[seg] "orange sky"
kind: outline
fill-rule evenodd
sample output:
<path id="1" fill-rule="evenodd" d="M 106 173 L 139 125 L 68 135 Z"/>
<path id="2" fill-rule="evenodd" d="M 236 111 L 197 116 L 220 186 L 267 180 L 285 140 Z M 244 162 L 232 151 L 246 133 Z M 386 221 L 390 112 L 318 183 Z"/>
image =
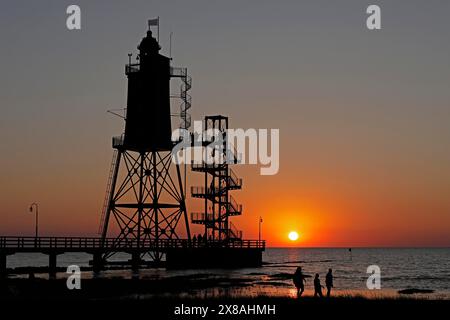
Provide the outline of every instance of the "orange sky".
<path id="1" fill-rule="evenodd" d="M 258 238 L 258 217 L 263 216 L 263 236 L 270 246 L 450 246 L 450 89 L 448 10 L 441 5 L 417 1 L 413 7 L 397 0 L 384 4 L 386 28 L 369 34 L 363 23 L 364 6 L 350 2 L 328 2 L 326 8 L 317 1 L 292 1 L 281 6 L 275 2 L 229 1 L 223 2 L 179 3 L 175 11 L 168 1 L 124 2 L 80 1 L 80 7 L 86 6 L 86 28 L 79 32 L 68 32 L 60 6 L 53 3 L 20 5 L 11 2 L 1 7 L 0 20 L 9 28 L 0 28 L 1 51 L 0 100 L 2 111 L 0 119 L 0 235 L 34 234 L 34 216 L 27 211 L 30 202 L 39 201 L 41 235 L 83 235 L 96 236 L 112 154 L 111 137 L 123 132 L 123 121 L 105 112 L 126 106 L 126 79 L 124 65 L 145 33 L 149 11 L 161 16 L 162 52 L 168 54 L 169 33 L 173 31 L 173 65 L 187 67 L 192 76 L 193 120 L 201 120 L 204 115 L 224 114 L 230 117 L 230 128 L 272 128 L 280 130 L 280 172 L 274 176 L 260 176 L 258 166 L 240 166 L 234 171 L 244 178 L 243 190 L 233 192 L 234 198 L 244 206 L 243 217 L 232 218 L 247 238 Z M 288 242 L 287 235 L 292 229 L 300 232 L 300 240 L 295 243 Z M 188 199 L 188 211 L 198 211 L 202 201 Z M 189 180 L 196 185 L 196 177 Z"/>
<path id="2" fill-rule="evenodd" d="M 259 169 L 255 166 L 242 166 L 235 170 L 244 177 L 244 190 L 233 192 L 233 196 L 245 206 L 243 216 L 233 219 L 247 238 L 258 239 L 258 215 L 263 216 L 262 233 L 269 246 L 322 246 L 326 247 L 387 246 L 445 246 L 449 244 L 449 217 L 446 213 L 449 209 L 444 192 L 430 191 L 427 186 L 402 185 L 387 185 L 382 178 L 376 179 L 376 173 L 369 172 L 369 176 L 353 177 L 352 182 L 345 181 L 351 177 L 342 172 L 342 176 L 325 171 L 321 174 L 304 169 L 296 175 L 283 166 L 278 176 L 259 176 Z M 29 203 L 39 200 L 41 235 L 83 235 L 96 236 L 99 217 L 105 186 L 109 158 L 96 162 L 98 170 L 94 170 L 94 163 L 87 159 L 80 163 L 68 160 L 65 169 L 55 165 L 54 172 L 44 170 L 45 161 L 32 167 L 19 167 L 30 177 L 26 184 L 6 174 L 7 184 L 2 184 L 2 193 L 8 192 L 10 196 L 2 199 L 3 203 L 1 217 L 0 234 L 7 235 L 25 234 L 32 235 L 34 231 L 34 216 L 27 211 Z M 197 211 L 202 205 L 202 200 L 189 200 L 189 211 Z M 295 242 L 288 241 L 287 235 L 291 231 L 299 231 L 300 239 Z M 41 171 L 42 175 L 34 175 L 33 170 Z M 199 227 L 193 227 L 193 232 L 200 232 Z M 78 169 L 79 175 L 70 174 Z"/>

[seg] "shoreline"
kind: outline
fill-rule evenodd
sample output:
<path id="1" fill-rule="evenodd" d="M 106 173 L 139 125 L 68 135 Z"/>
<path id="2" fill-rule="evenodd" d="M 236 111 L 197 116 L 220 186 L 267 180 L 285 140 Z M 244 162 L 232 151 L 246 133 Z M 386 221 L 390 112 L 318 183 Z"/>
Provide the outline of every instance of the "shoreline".
<path id="1" fill-rule="evenodd" d="M 228 278 L 221 276 L 206 276 L 202 273 L 197 275 L 175 276 L 163 278 L 149 278 L 145 277 L 129 278 L 118 277 L 96 278 L 81 278 L 81 290 L 69 290 L 66 285 L 67 277 L 62 277 L 55 279 L 46 279 L 38 277 L 33 279 L 23 278 L 8 278 L 0 280 L 0 300 L 70 300 L 74 299 L 81 300 L 151 300 L 163 298 L 172 299 L 195 299 L 199 300 L 220 299 L 288 299 L 293 300 L 314 299 L 311 287 L 306 289 L 303 296 L 298 299 L 294 286 L 279 282 L 260 283 L 246 279 Z M 405 294 L 399 294 L 400 290 L 390 289 L 374 290 L 336 289 L 332 291 L 332 299 L 395 300 L 446 301 L 450 302 L 450 292 L 431 292 L 425 291 L 421 294 L 421 289 L 415 288 L 408 288 Z"/>

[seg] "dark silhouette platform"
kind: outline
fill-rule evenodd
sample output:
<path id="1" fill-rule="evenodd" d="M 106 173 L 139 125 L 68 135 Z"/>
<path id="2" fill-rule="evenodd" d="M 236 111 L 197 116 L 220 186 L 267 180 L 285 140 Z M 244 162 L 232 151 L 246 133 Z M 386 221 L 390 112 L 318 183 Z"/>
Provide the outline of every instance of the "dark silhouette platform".
<path id="1" fill-rule="evenodd" d="M 67 252 L 81 252 L 93 255 L 92 265 L 95 271 L 100 271 L 107 262 L 102 259 L 105 252 L 118 252 L 127 253 L 132 256 L 130 262 L 131 268 L 138 269 L 142 265 L 149 265 L 144 261 L 140 259 L 141 254 L 150 251 L 156 251 L 166 254 L 166 268 L 175 269 L 200 268 L 224 268 L 257 267 L 262 265 L 262 253 L 265 249 L 265 241 L 253 240 L 245 240 L 222 242 L 211 240 L 202 242 L 190 241 L 186 239 L 161 239 L 157 241 L 150 239 L 138 241 L 131 239 L 123 239 L 119 241 L 115 238 L 63 237 L 0 237 L 0 274 L 5 275 L 7 268 L 7 256 L 17 253 L 42 253 L 49 256 L 49 275 L 55 275 L 57 270 L 57 256 Z"/>

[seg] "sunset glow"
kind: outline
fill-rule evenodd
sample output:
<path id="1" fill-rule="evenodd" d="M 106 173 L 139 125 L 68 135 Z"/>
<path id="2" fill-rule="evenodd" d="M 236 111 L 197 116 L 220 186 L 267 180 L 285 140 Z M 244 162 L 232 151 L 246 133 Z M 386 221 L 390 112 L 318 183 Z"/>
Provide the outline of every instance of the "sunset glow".
<path id="1" fill-rule="evenodd" d="M 288 238 L 292 241 L 297 241 L 299 237 L 299 234 L 295 231 L 291 231 L 288 236 Z"/>
<path id="2" fill-rule="evenodd" d="M 228 2 L 216 2 L 206 16 L 200 2 L 175 11 L 164 1 L 141 1 L 139 5 L 116 2 L 113 9 L 120 14 L 120 23 L 105 13 L 101 2 L 89 6 L 90 24 L 87 32 L 68 31 L 63 21 L 65 12 L 58 6 L 50 10 L 37 10 L 47 17 L 38 16 L 33 6 L 22 8 L 12 2 L 2 10 L 9 27 L 0 29 L 1 38 L 9 47 L 3 59 L 2 116 L 0 131 L 4 138 L 0 163 L 0 235 L 35 235 L 35 215 L 28 212 L 30 203 L 39 202 L 39 235 L 44 236 L 76 236 L 97 237 L 105 199 L 113 154 L 110 138 L 123 133 L 125 120 L 106 111 L 127 106 L 127 78 L 123 69 L 130 53 L 137 57 L 137 44 L 145 34 L 147 13 L 166 12 L 161 37 L 162 54 L 168 55 L 170 30 L 176 31 L 173 66 L 187 67 L 192 75 L 192 124 L 207 115 L 228 115 L 230 128 L 279 130 L 279 172 L 274 175 L 261 175 L 259 163 L 233 165 L 233 172 L 243 180 L 242 189 L 232 193 L 236 203 L 243 205 L 242 213 L 229 219 L 247 240 L 264 239 L 267 247 L 353 247 L 450 246 L 450 147 L 449 72 L 444 68 L 450 51 L 447 27 L 432 28 L 434 21 L 446 21 L 445 11 L 439 7 L 427 9 L 422 26 L 414 22 L 415 15 L 402 14 L 403 7 L 392 2 L 389 14 L 399 13 L 388 34 L 369 39 L 363 16 L 343 5 L 333 4 L 334 20 L 314 1 L 307 5 L 292 1 L 282 7 L 270 1 L 263 6 L 235 4 L 243 12 L 237 16 Z M 205 185 L 204 176 L 187 168 L 184 191 L 189 222 L 191 212 L 204 212 L 205 202 L 191 196 L 191 187 Z M 419 43 L 412 37 L 398 41 L 397 36 L 406 33 L 405 25 L 409 34 L 420 34 L 427 42 Z M 191 236 L 204 232 L 205 225 L 191 224 Z M 326 32 L 341 27 L 346 31 L 353 22 L 362 24 L 350 32 Z M 171 112 L 179 114 L 179 102 L 174 100 Z M 171 130 L 178 128 L 180 119 L 174 116 Z M 172 79 L 173 91 L 178 92 L 178 80 Z M 294 231 L 299 235 L 295 241 L 287 235 Z M 45 28 L 29 28 L 44 21 Z M 266 21 L 273 21 L 274 28 L 267 28 Z M 231 15 L 234 27 L 227 27 Z M 267 134 L 267 149 L 272 151 Z"/>

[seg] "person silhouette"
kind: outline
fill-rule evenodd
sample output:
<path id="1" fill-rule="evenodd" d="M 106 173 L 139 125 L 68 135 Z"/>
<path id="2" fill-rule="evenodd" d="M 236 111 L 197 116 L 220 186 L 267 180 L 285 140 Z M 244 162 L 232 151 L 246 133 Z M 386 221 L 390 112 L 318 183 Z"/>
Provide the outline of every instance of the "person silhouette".
<path id="1" fill-rule="evenodd" d="M 294 274 L 293 279 L 294 285 L 296 286 L 297 290 L 297 296 L 300 298 L 304 291 L 304 285 L 306 281 L 305 276 L 302 272 L 302 268 L 298 266 Z"/>
<path id="2" fill-rule="evenodd" d="M 333 286 L 333 280 L 332 269 L 330 268 L 326 276 L 325 283 L 327 290 L 327 297 L 329 298 L 331 294 L 331 289 Z"/>
<path id="3" fill-rule="evenodd" d="M 315 292 L 314 293 L 314 297 L 320 296 L 318 297 L 323 297 L 322 290 L 323 287 L 320 282 L 319 274 L 317 273 L 315 274 L 314 283 L 314 288 Z"/>

